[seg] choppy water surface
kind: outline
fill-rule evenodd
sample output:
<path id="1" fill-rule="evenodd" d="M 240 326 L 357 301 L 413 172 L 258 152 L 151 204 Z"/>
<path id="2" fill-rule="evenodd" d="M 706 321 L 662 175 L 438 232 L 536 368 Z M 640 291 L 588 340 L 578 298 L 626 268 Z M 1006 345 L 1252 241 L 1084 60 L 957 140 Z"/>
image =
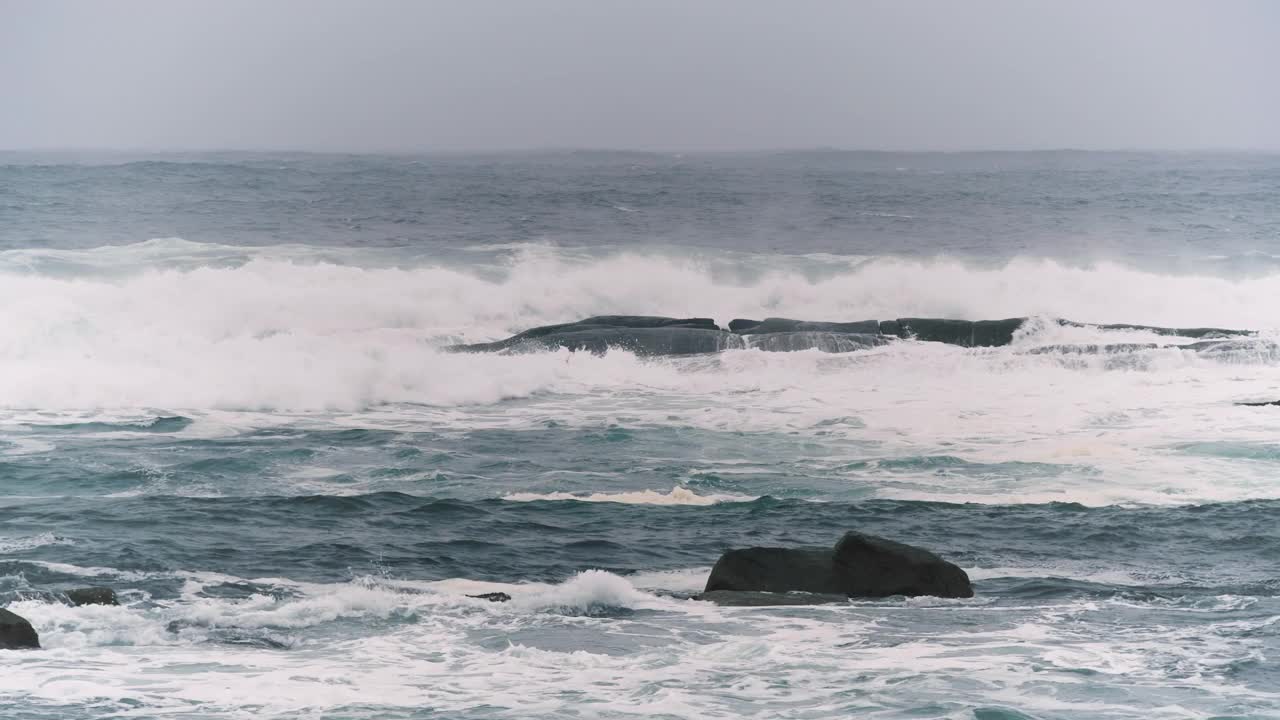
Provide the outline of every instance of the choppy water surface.
<path id="1" fill-rule="evenodd" d="M 1280 481 L 1280 408 L 1233 404 L 1279 398 L 1280 161 L 1272 156 L 1081 154 L 672 156 L 581 153 L 469 158 L 383 158 L 314 156 L 0 157 L 0 598 L 38 627 L 44 651 L 0 651 L 1 716 L 19 718 L 995 718 L 1280 717 Z M 1018 316 L 1259 330 L 1249 341 L 1219 354 L 1145 345 L 1181 342 L 1147 333 L 1030 322 L 1009 347 L 971 349 L 910 341 L 848 354 L 738 352 L 679 358 L 576 354 L 454 355 L 438 349 L 601 313 L 837 320 L 913 316 L 985 319 Z M 828 544 L 851 528 L 929 547 L 968 570 L 978 595 L 972 600 L 900 599 L 795 608 L 724 608 L 692 601 L 719 553 L 730 546 Z M 40 592 L 90 584 L 115 587 L 123 606 L 71 608 L 43 600 Z M 493 590 L 514 597 L 502 605 L 465 597 Z"/>

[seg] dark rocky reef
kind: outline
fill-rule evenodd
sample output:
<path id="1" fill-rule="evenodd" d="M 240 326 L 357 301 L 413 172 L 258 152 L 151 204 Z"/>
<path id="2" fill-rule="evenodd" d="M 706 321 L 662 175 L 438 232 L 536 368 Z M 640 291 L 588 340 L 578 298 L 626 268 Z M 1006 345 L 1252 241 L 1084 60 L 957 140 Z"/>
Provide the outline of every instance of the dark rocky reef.
<path id="1" fill-rule="evenodd" d="M 6 609 L 0 609 L 0 649 L 38 649 L 40 646 L 38 634 L 27 620 L 16 614 Z"/>
<path id="2" fill-rule="evenodd" d="M 681 319 L 644 316 L 596 316 L 578 322 L 532 328 L 504 340 L 488 343 L 453 346 L 447 349 L 457 352 L 486 352 L 531 350 L 564 348 L 575 351 L 584 350 L 601 355 L 611 348 L 623 349 L 642 355 L 679 355 L 709 353 L 744 346 L 741 338 L 717 327 L 713 320 L 704 318 Z"/>
<path id="3" fill-rule="evenodd" d="M 957 566 L 924 549 L 857 532 L 847 532 L 833 548 L 752 548 L 731 550 L 723 554 L 714 567 L 700 599 L 719 601 L 739 596 L 727 596 L 723 593 L 806 593 L 812 596 L 871 598 L 895 596 L 934 596 L 946 598 L 967 598 L 973 596 L 972 586 L 965 572 Z"/>
<path id="4" fill-rule="evenodd" d="M 762 335 L 799 332 L 824 333 L 878 337 L 885 341 L 892 339 L 912 339 L 931 342 L 938 342 L 966 347 L 991 347 L 1011 344 L 1014 333 L 1025 323 L 1026 318 L 1015 318 L 1002 320 L 976 321 L 930 318 L 901 318 L 894 320 L 868 320 L 849 322 L 821 322 L 801 321 L 782 318 L 768 318 L 763 321 L 736 319 L 729 323 L 730 330 L 743 335 Z"/>
<path id="5" fill-rule="evenodd" d="M 732 320 L 725 331 L 708 318 L 673 318 L 646 316 L 597 316 L 576 322 L 532 328 L 501 341 L 446 347 L 452 352 L 512 352 L 561 348 L 603 354 L 613 347 L 643 355 L 692 355 L 747 348 L 778 352 L 818 349 L 827 352 L 849 352 L 875 347 L 899 340 L 934 342 L 966 347 L 997 347 L 1009 345 L 1028 318 L 974 321 L 940 318 L 906 318 L 844 322 L 822 322 L 777 318 Z M 1176 346 L 1196 351 L 1225 352 L 1232 347 L 1230 339 L 1253 334 L 1249 331 L 1214 328 L 1170 328 L 1126 324 L 1094 325 L 1059 319 L 1058 324 L 1074 327 L 1094 327 L 1113 330 L 1144 330 L 1160 335 L 1200 339 L 1198 343 Z"/>
<path id="6" fill-rule="evenodd" d="M 932 342 L 938 342 L 966 347 L 996 347 L 1010 344 L 1016 331 L 1021 328 L 1026 318 L 978 321 L 918 318 L 903 318 L 891 322 L 899 337 Z"/>
<path id="7" fill-rule="evenodd" d="M 467 597 L 477 599 L 486 600 L 490 602 L 507 602 L 511 600 L 511 596 L 509 594 L 502 592 L 491 592 L 475 595 L 467 595 Z"/>
<path id="8" fill-rule="evenodd" d="M 762 321 L 738 319 L 733 320 L 728 324 L 729 331 L 743 335 L 754 335 L 772 333 L 816 332 L 825 333 L 845 333 L 877 335 L 881 333 L 879 321 L 873 320 L 846 322 L 824 322 L 802 321 L 783 318 L 767 318 Z"/>

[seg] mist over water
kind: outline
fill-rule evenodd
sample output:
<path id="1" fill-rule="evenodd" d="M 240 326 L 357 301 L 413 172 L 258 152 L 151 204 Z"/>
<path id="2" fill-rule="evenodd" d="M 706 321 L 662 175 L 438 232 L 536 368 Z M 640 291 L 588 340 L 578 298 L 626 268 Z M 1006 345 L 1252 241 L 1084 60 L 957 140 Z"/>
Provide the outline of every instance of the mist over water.
<path id="1" fill-rule="evenodd" d="M 1031 718 L 1264 717 L 1276 714 L 1277 512 L 1280 412 L 1236 402 L 1280 399 L 1280 158 L 1264 155 L 1085 153 L 663 155 L 629 152 L 407 157 L 296 155 L 0 155 L 0 595 L 39 629 L 44 652 L 0 652 L 0 690 L 23 717 L 742 717 Z M 841 321 L 905 317 L 1032 318 L 1006 348 L 966 348 L 910 340 L 852 353 L 735 351 L 674 359 L 573 352 L 458 355 L 442 348 L 603 313 Z M 896 599 L 822 607 L 724 608 L 689 600 L 726 547 L 827 544 L 853 528 L 928 547 L 967 569 L 978 593 L 974 600 Z M 1212 353 L 1185 347 L 1195 338 L 1057 324 L 1054 320 L 1247 329 L 1257 334 Z M 66 608 L 39 593 L 92 583 L 115 587 L 123 606 Z M 514 600 L 494 605 L 465 595 L 500 591 Z"/>

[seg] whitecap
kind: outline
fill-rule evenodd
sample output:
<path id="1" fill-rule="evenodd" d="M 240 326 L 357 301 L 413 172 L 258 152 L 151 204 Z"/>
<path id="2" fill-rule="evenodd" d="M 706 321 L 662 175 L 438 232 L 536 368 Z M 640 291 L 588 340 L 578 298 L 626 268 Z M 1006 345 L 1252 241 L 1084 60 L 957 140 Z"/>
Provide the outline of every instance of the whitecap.
<path id="1" fill-rule="evenodd" d="M 664 493 L 653 490 L 645 490 L 625 492 L 602 492 L 579 494 L 564 492 L 537 493 L 525 492 L 505 495 L 502 499 L 515 502 L 554 501 L 568 501 L 660 505 L 687 505 L 706 506 L 726 502 L 749 502 L 758 498 L 747 496 L 722 494 L 700 495 L 686 488 L 674 487 L 671 491 Z"/>

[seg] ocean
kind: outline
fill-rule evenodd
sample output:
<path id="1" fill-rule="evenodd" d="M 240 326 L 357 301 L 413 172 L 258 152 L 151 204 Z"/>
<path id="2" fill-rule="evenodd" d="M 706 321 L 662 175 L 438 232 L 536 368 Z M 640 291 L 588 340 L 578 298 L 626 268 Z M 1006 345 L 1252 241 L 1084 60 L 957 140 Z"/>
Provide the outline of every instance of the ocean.
<path id="1" fill-rule="evenodd" d="M 7 720 L 169 719 L 949 718 L 973 720 L 1280 717 L 1280 408 L 1236 404 L 1280 399 L 1280 155 L 1062 152 L 674 154 L 561 151 L 474 155 L 0 153 L 0 601 L 39 630 L 43 650 L 0 650 L 0 716 Z M 736 351 L 649 358 L 624 351 L 456 354 L 441 349 L 600 314 L 839 321 L 907 317 L 1030 318 L 1009 346 L 972 348 L 908 340 L 852 353 Z M 973 599 L 891 598 L 812 606 L 725 607 L 695 600 L 720 552 L 736 547 L 829 545 L 849 529 L 926 547 L 967 570 Z M 1251 329 L 1258 333 L 1217 353 L 1179 347 L 1193 340 L 1093 323 Z M 69 607 L 49 594 L 90 584 L 114 588 L 121 605 Z M 505 604 L 466 596 L 507 592 Z"/>

